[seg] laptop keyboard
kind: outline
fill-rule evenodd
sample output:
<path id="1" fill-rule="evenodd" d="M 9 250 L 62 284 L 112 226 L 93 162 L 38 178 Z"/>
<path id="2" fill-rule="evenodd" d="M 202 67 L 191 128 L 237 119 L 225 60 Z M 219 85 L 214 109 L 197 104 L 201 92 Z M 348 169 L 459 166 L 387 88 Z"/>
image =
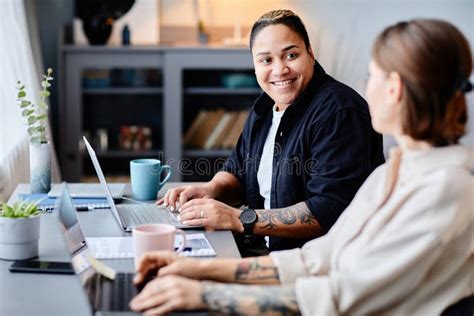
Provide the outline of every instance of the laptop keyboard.
<path id="1" fill-rule="evenodd" d="M 90 271 L 93 273 L 83 279 L 83 284 L 94 311 L 100 311 L 105 312 L 104 314 L 109 315 L 109 312 L 119 312 L 130 311 L 129 304 L 132 299 L 144 288 L 149 281 L 153 280 L 156 275 L 156 271 L 152 274 L 147 275 L 143 283 L 136 285 L 133 283 L 134 273 L 117 273 L 112 281 L 111 280 L 98 273 Z"/>
<path id="2" fill-rule="evenodd" d="M 167 208 L 161 207 L 154 204 L 125 204 L 123 205 L 117 205 L 117 210 L 124 223 L 127 227 L 131 227 L 142 224 L 155 223 L 161 223 L 170 224 L 175 226 L 179 226 L 180 222 L 175 218 Z"/>
<path id="3" fill-rule="evenodd" d="M 133 283 L 134 273 L 117 273 L 112 286 L 112 291 L 111 309 L 109 310 L 116 311 L 129 311 L 129 303 L 132 299 L 132 298 L 138 294 L 138 291 L 136 287 Z"/>

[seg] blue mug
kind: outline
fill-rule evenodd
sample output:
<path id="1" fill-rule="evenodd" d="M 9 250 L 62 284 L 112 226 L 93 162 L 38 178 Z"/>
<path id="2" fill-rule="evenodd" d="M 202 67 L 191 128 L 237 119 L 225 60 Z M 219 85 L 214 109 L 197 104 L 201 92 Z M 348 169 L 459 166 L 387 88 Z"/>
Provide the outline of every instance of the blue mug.
<path id="1" fill-rule="evenodd" d="M 142 200 L 155 200 L 159 191 L 171 176 L 171 167 L 168 165 L 161 165 L 161 161 L 157 159 L 135 159 L 130 162 L 130 169 L 132 192 L 135 199 Z M 169 170 L 163 181 L 160 181 L 163 170 Z"/>

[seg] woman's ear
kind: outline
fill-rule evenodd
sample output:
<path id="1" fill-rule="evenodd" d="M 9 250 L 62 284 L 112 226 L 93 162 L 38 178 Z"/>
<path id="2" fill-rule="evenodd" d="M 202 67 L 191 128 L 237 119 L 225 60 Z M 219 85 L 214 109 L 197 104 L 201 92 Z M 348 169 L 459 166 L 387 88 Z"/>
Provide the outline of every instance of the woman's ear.
<path id="1" fill-rule="evenodd" d="M 396 72 L 391 72 L 389 75 L 389 82 L 388 89 L 389 101 L 394 104 L 398 103 L 401 99 L 403 87 L 401 76 Z"/>
<path id="2" fill-rule="evenodd" d="M 312 60 L 313 65 L 315 64 L 315 60 L 314 53 L 311 46 L 309 46 L 307 50 L 310 56 L 310 57 Z"/>

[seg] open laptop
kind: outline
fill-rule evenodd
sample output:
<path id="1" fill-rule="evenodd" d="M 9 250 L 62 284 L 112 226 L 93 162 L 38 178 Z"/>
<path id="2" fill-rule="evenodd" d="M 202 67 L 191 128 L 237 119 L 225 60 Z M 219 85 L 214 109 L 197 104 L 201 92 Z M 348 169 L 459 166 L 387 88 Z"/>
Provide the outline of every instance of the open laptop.
<path id="1" fill-rule="evenodd" d="M 144 285 L 136 286 L 133 283 L 134 273 L 117 273 L 114 280 L 109 279 L 96 272 L 87 259 L 92 255 L 91 254 L 77 218 L 76 211 L 66 185 L 61 185 L 62 192 L 56 205 L 55 211 L 58 215 L 58 222 L 66 242 L 67 247 L 71 255 L 72 264 L 75 272 L 79 277 L 82 285 L 86 293 L 94 313 L 99 315 L 122 313 L 132 313 L 129 309 L 128 305 L 132 298 L 137 295 Z"/>
<path id="2" fill-rule="evenodd" d="M 84 142 L 93 164 L 100 182 L 104 189 L 108 203 L 113 214 L 122 229 L 128 232 L 132 231 L 133 227 L 143 224 L 156 223 L 170 224 L 182 229 L 193 229 L 200 228 L 197 226 L 190 226 L 182 224 L 177 218 L 178 212 L 172 212 L 166 207 L 157 205 L 153 203 L 127 204 L 116 205 L 109 190 L 106 180 L 101 168 L 95 152 L 85 137 L 83 137 Z"/>
<path id="3" fill-rule="evenodd" d="M 68 185 L 71 197 L 76 198 L 86 198 L 90 199 L 97 198 L 105 198 L 106 193 L 103 191 L 103 187 L 98 183 L 75 183 Z M 108 184 L 112 197 L 117 200 L 122 198 L 124 193 L 125 188 L 125 184 L 121 183 Z M 59 184 L 55 184 L 48 193 L 48 197 L 56 198 L 61 195 L 61 187 Z"/>
<path id="4" fill-rule="evenodd" d="M 85 292 L 90 303 L 93 315 L 139 315 L 129 310 L 129 303 L 143 288 L 155 276 L 151 275 L 146 277 L 145 282 L 137 286 L 133 282 L 134 273 L 126 273 L 120 272 L 115 274 L 115 279 L 111 280 L 96 272 L 87 259 L 91 256 L 91 252 L 82 232 L 73 203 L 66 184 L 61 184 L 61 189 L 62 193 L 58 199 L 55 210 L 58 215 L 58 223 L 63 234 L 68 249 L 71 255 L 71 260 L 75 273 L 79 276 L 81 284 Z M 208 315 L 204 312 L 193 312 L 192 315 Z M 185 312 L 172 313 L 175 315 L 185 315 L 190 314 Z"/>

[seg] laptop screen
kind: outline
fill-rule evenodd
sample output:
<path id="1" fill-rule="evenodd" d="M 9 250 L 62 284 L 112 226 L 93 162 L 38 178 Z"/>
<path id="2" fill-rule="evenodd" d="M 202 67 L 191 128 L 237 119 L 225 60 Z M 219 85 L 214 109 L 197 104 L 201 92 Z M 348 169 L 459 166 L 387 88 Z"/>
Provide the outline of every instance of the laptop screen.
<path id="1" fill-rule="evenodd" d="M 77 216 L 75 207 L 66 184 L 64 182 L 61 186 L 61 194 L 56 204 L 55 211 L 57 214 L 59 227 L 64 237 L 66 245 L 71 255 L 71 262 L 77 275 L 91 267 L 87 259 L 89 255 L 89 250 L 79 222 Z"/>
<path id="2" fill-rule="evenodd" d="M 85 145 L 93 164 L 94 168 L 95 169 L 100 182 L 103 187 L 105 191 L 107 200 L 110 207 L 114 216 L 118 222 L 121 226 L 124 226 L 118 214 L 118 212 L 116 208 L 115 203 L 111 194 L 107 183 L 94 150 L 90 144 L 84 136 L 83 137 L 83 138 Z"/>
<path id="3" fill-rule="evenodd" d="M 93 311 L 109 311 L 128 310 L 128 304 L 131 298 L 139 292 L 140 288 L 135 286 L 131 281 L 133 273 L 127 273 L 129 281 L 124 288 L 116 288 L 114 282 L 104 277 L 99 273 L 98 274 L 89 262 L 89 258 L 91 255 L 81 229 L 73 203 L 66 184 L 62 183 L 62 192 L 55 208 L 55 213 L 57 212 L 58 223 L 65 239 L 68 249 L 71 254 L 71 262 L 76 273 L 79 277 L 82 286 L 87 296 Z M 113 309 L 112 302 L 122 302 L 125 307 L 121 309 Z M 125 275 L 123 272 L 117 275 Z M 125 299 L 126 295 L 131 296 Z"/>
<path id="4" fill-rule="evenodd" d="M 75 254 L 79 250 L 85 246 L 86 244 L 85 238 L 82 232 L 76 213 L 76 209 L 70 196 L 69 191 L 66 184 L 64 182 L 61 196 L 58 200 L 56 207 L 61 231 L 64 235 L 66 242 L 68 248 L 71 254 Z"/>

